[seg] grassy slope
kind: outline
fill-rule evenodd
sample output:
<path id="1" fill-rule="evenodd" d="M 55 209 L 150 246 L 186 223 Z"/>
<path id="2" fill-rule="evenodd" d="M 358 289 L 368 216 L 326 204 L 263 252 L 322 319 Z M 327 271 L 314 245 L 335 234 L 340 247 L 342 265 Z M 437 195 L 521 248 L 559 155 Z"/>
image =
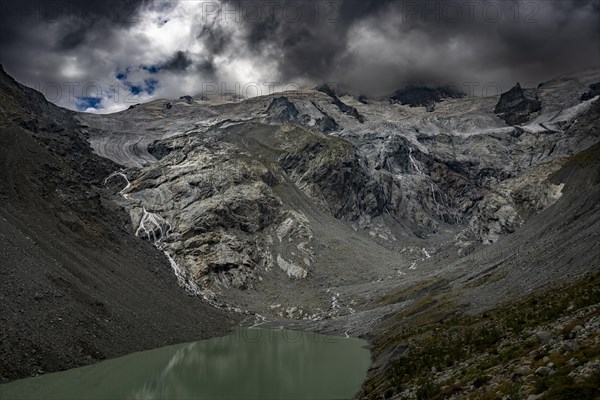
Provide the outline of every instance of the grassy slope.
<path id="1" fill-rule="evenodd" d="M 535 334 L 553 329 L 558 340 L 570 338 L 574 327 L 583 325 L 592 318 L 600 316 L 600 275 L 594 275 L 567 287 L 547 288 L 542 292 L 531 295 L 513 304 L 500 307 L 475 316 L 466 316 L 448 312 L 439 314 L 439 298 L 426 298 L 412 308 L 388 321 L 374 344 L 374 358 L 383 356 L 382 351 L 400 353 L 400 357 L 392 357 L 381 373 L 374 375 L 365 383 L 362 395 L 367 398 L 386 398 L 403 393 L 407 398 L 445 398 L 453 394 L 465 398 L 496 398 L 508 394 L 514 399 L 521 397 L 522 387 L 527 385 L 530 393 L 544 393 L 544 399 L 591 399 L 600 394 L 597 390 L 600 377 L 597 373 L 578 381 L 568 375 L 577 367 L 600 358 L 599 332 L 578 342 L 579 349 L 568 352 L 553 351 Z M 519 364 L 530 364 L 532 371 L 543 365 L 545 355 L 554 361 L 556 372 L 546 377 L 534 374 L 527 382 L 515 378 L 514 371 Z M 454 307 L 445 303 L 444 309 L 451 311 Z M 443 378 L 433 372 L 445 371 Z M 562 322 L 557 325 L 552 323 L 558 320 Z M 410 329 L 405 327 L 410 320 Z"/>

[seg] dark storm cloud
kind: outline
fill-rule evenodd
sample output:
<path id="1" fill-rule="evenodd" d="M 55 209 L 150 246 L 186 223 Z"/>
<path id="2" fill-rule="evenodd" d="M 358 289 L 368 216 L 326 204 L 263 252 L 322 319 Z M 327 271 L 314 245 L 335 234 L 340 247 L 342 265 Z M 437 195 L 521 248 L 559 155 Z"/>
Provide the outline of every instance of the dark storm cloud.
<path id="1" fill-rule="evenodd" d="M 197 64 L 197 70 L 204 75 L 210 77 L 214 77 L 217 71 L 217 69 L 215 65 L 213 60 L 208 58 L 201 61 Z"/>
<path id="2" fill-rule="evenodd" d="M 168 71 L 177 72 L 182 72 L 186 70 L 193 62 L 189 57 L 188 53 L 180 50 L 175 52 L 175 54 L 167 62 L 160 66 L 160 68 Z"/>
<path id="3" fill-rule="evenodd" d="M 293 80 L 303 77 L 320 81 L 338 81 L 347 87 L 363 90 L 378 87 L 383 90 L 409 82 L 455 82 L 496 80 L 504 85 L 517 80 L 532 81 L 546 79 L 554 75 L 588 67 L 598 67 L 600 40 L 600 5 L 598 0 L 576 1 L 532 1 L 508 2 L 484 0 L 467 2 L 426 0 L 422 1 L 402 1 L 360 0 L 316 2 L 282 1 L 277 3 L 280 11 L 273 7 L 273 1 L 266 0 L 252 3 L 261 5 L 263 19 L 259 21 L 246 19 L 248 48 L 257 51 L 266 48 L 276 48 L 281 61 L 279 70 L 283 80 Z M 369 52 L 368 35 L 373 36 L 377 54 Z M 286 10 L 300 9 L 300 17 L 285 15 Z M 424 63 L 432 51 L 440 55 Z M 243 9 L 245 3 L 228 2 Z"/>
<path id="4" fill-rule="evenodd" d="M 128 26 L 137 22 L 136 12 L 146 0 L 106 0 L 97 2 L 80 0 L 72 1 L 37 1 L 25 0 L 19 8 L 25 23 L 52 23 L 56 21 L 62 21 L 57 32 L 56 51 L 71 50 L 86 44 L 90 38 L 108 34 L 117 26 Z"/>
<path id="5" fill-rule="evenodd" d="M 183 73 L 193 66 L 194 66 L 196 71 L 200 72 L 204 76 L 213 77 L 216 72 L 216 67 L 213 60 L 213 57 L 206 57 L 195 62 L 187 51 L 183 51 L 179 50 L 166 62 L 157 67 L 157 71 L 162 70 L 179 74 Z"/>
<path id="6" fill-rule="evenodd" d="M 355 93 L 390 93 L 406 84 L 415 83 L 437 84 L 475 82 L 481 85 L 494 81 L 505 90 L 517 81 L 532 85 L 560 74 L 600 66 L 600 0 L 530 0 L 510 1 L 488 0 L 264 0 L 226 1 L 200 0 L 20 1 L 2 1 L 0 17 L 0 60 L 7 71 L 26 84 L 50 82 L 96 82 L 107 86 L 112 81 L 129 82 L 127 89 L 149 96 L 176 96 L 198 87 L 207 80 L 230 83 L 260 78 L 264 82 L 329 82 Z M 104 104 L 94 104 L 106 111 L 114 110 Z M 94 97 L 83 92 L 82 98 Z"/>
<path id="7" fill-rule="evenodd" d="M 276 1 L 263 0 L 250 2 L 260 10 L 255 18 L 242 18 L 247 28 L 247 45 L 255 51 L 268 46 L 276 47 L 282 62 L 280 71 L 284 80 L 293 80 L 302 77 L 319 80 L 325 79 L 331 71 L 332 64 L 345 52 L 349 44 L 346 36 L 349 28 L 357 21 L 373 14 L 386 7 L 391 2 L 387 0 L 347 1 Z M 240 10 L 241 15 L 244 16 L 244 10 L 248 8 L 248 3 L 237 1 L 228 1 L 231 6 Z"/>
<path id="8" fill-rule="evenodd" d="M 154 75 L 160 72 L 169 72 L 175 74 L 183 74 L 189 71 L 197 71 L 207 76 L 215 76 L 216 68 L 212 57 L 207 57 L 194 62 L 189 53 L 190 52 L 178 50 L 165 62 L 154 65 L 142 65 L 138 68 L 129 67 L 126 71 L 117 71 L 115 77 L 120 80 L 127 78 L 128 71 L 138 71 L 142 70 Z"/>
<path id="9" fill-rule="evenodd" d="M 231 38 L 229 34 L 219 25 L 213 21 L 212 23 L 208 23 L 202 27 L 198 35 L 198 39 L 204 42 L 211 54 L 216 55 L 221 54 L 231 42 Z"/>
<path id="10" fill-rule="evenodd" d="M 39 76 L 39 63 L 45 63 L 46 72 L 51 72 L 55 59 L 68 52 L 76 51 L 86 46 L 96 46 L 100 43 L 111 43 L 113 30 L 117 27 L 129 26 L 137 22 L 136 11 L 148 0 L 107 0 L 103 1 L 71 0 L 3 0 L 0 4 L 0 62 L 10 69 L 23 72 L 37 70 Z"/>
<path id="11" fill-rule="evenodd" d="M 67 50 L 71 50 L 85 43 L 88 33 L 88 27 L 82 24 L 80 26 L 74 27 L 68 27 L 66 31 L 58 38 L 57 42 L 56 51 Z"/>

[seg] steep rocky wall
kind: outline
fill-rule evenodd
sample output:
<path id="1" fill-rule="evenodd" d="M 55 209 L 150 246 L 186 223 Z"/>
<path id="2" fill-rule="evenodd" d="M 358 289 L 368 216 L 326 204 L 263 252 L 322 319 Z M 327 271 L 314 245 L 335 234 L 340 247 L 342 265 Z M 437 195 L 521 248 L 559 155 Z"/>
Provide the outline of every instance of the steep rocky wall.
<path id="1" fill-rule="evenodd" d="M 87 365 L 105 359 L 161 346 L 224 334 L 240 318 L 214 308 L 186 294 L 177 284 L 167 258 L 150 244 L 135 236 L 126 211 L 118 204 L 118 197 L 103 187 L 105 180 L 119 165 L 93 153 L 80 126 L 70 113 L 46 102 L 41 94 L 20 85 L 0 71 L 0 210 L 0 316 L 0 382 Z M 106 182 L 110 188 L 126 186 L 121 176 Z"/>

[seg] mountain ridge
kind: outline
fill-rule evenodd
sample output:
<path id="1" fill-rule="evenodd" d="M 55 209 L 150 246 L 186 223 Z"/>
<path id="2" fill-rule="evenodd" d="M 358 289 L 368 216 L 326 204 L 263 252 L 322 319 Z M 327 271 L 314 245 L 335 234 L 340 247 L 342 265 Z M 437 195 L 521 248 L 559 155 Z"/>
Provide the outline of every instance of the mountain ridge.
<path id="1" fill-rule="evenodd" d="M 389 373 L 398 343 L 383 340 L 387 331 L 401 337 L 395 315 L 416 329 L 420 319 L 446 313 L 476 315 L 553 283 L 573 282 L 597 271 L 595 239 L 599 224 L 597 146 L 600 136 L 600 99 L 580 99 L 598 79 L 598 73 L 587 72 L 551 81 L 531 90 L 540 101 L 540 109 L 509 123 L 494 112 L 502 98 L 447 98 L 432 111 L 379 99 L 364 101 L 325 90 L 290 92 L 218 104 L 195 99 L 157 100 L 111 115 L 92 115 L 59 109 L 2 74 L 0 80 L 2 141 L 7 150 L 1 160 L 7 173 L 0 182 L 2 198 L 2 252 L 9 255 L 2 293 L 9 322 L 2 331 L 3 380 L 79 365 L 166 343 L 221 334 L 235 324 L 316 330 L 324 333 L 366 337 L 378 347 L 364 396 L 399 395 L 398 388 L 380 383 Z M 58 332 L 82 322 L 65 315 L 70 308 L 96 322 L 70 335 L 33 336 L 27 343 L 19 338 L 33 329 L 20 321 L 22 313 Z M 53 344 L 58 352 L 79 354 L 67 360 L 39 350 Z M 38 256 L 21 270 L 19 252 Z M 10 373 L 10 363 L 23 363 L 23 369 Z M 51 322 L 33 310 L 41 304 Z M 139 327 L 125 323 L 133 313 Z M 141 335 L 142 340 L 132 344 L 130 334 Z M 43 254 L 53 254 L 54 262 L 45 262 Z M 39 356 L 22 361 L 33 349 Z M 143 331 L 159 332 L 152 337 Z"/>
<path id="2" fill-rule="evenodd" d="M 118 167 L 111 161 L 95 155 L 69 113 L 49 104 L 36 104 L 45 100 L 39 93 L 32 96 L 19 96 L 16 102 L 6 102 L 8 93 L 35 93 L 30 89 L 25 89 L 2 74 L 0 78 L 2 120 L 0 130 L 2 174 L 0 180 L 0 251 L 2 258 L 0 349 L 0 378 L 2 382 L 75 367 L 149 348 L 223 334 L 236 323 L 238 317 L 225 313 L 188 296 L 178 287 L 167 259 L 149 244 L 137 238 L 129 228 L 126 216 L 103 185 L 106 175 Z M 47 114 L 35 114 L 35 109 L 50 110 Z"/>

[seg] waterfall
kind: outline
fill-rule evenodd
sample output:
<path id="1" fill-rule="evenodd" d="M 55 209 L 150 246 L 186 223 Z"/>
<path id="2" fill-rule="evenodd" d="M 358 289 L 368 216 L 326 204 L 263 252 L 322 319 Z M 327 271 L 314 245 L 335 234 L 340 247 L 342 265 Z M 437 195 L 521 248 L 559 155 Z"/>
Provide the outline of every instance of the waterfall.
<path id="1" fill-rule="evenodd" d="M 115 171 L 107 177 L 105 178 L 104 183 L 106 185 L 109 179 L 110 179 L 116 176 L 121 176 L 126 182 L 126 186 L 118 193 L 121 195 L 126 199 L 128 199 L 128 195 L 124 192 L 131 186 L 131 184 L 126 174 L 121 171 Z"/>
<path id="2" fill-rule="evenodd" d="M 412 167 L 413 171 L 416 171 L 418 175 L 424 175 L 424 174 L 419 167 L 416 161 L 412 155 L 412 148 L 409 147 L 409 160 Z"/>

